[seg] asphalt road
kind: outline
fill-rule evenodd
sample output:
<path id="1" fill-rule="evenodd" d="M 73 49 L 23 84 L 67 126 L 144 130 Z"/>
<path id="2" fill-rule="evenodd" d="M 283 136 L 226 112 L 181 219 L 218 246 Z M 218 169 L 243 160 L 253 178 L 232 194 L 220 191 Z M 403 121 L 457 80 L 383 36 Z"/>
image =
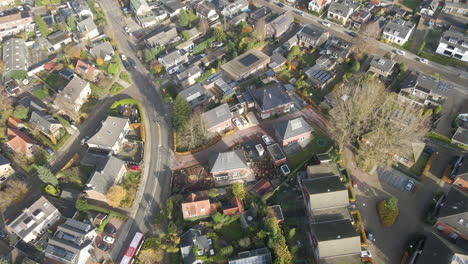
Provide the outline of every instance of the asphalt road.
<path id="1" fill-rule="evenodd" d="M 403 62 L 409 69 L 414 69 L 425 73 L 432 74 L 436 73 L 440 74 L 441 78 L 454 84 L 454 88 L 465 95 L 468 95 L 468 86 L 465 85 L 468 81 L 468 73 L 462 69 L 446 66 L 430 61 L 426 64 L 418 62 L 418 56 L 407 51 L 405 56 L 396 55 L 394 60 L 399 63 Z M 331 23 L 330 27 L 324 26 L 320 23 L 323 19 L 308 13 L 304 12 L 303 16 L 297 14 L 293 12 L 293 16 L 303 24 L 310 24 L 312 23 L 317 24 L 321 27 L 328 30 L 332 34 L 349 41 L 356 40 L 346 33 L 348 30 L 341 26 Z M 300 11 L 297 8 L 286 5 L 284 7 L 280 7 L 273 3 L 268 2 L 264 0 L 256 0 L 255 3 L 258 6 L 268 6 L 275 12 L 296 11 Z M 376 42 L 379 46 L 377 53 L 383 55 L 387 52 L 394 52 L 397 48 L 381 42 Z"/>
<path id="2" fill-rule="evenodd" d="M 145 166 L 148 172 L 141 185 L 144 190 L 141 196 L 137 196 L 134 203 L 139 206 L 131 213 L 129 221 L 124 225 L 122 233 L 127 235 L 121 235 L 116 242 L 110 256 L 116 261 L 119 261 L 136 231 L 155 234 L 158 230 L 154 230 L 152 225 L 154 217 L 161 204 L 164 204 L 170 193 L 171 167 L 173 154 L 172 147 L 171 127 L 169 118 L 170 114 L 163 102 L 159 88 L 153 84 L 153 77 L 135 55 L 136 48 L 130 36 L 124 32 L 123 28 L 125 23 L 125 18 L 122 13 L 119 5 L 116 1 L 108 0 L 101 0 L 99 2 L 105 11 L 107 18 L 107 24 L 115 34 L 114 38 L 118 41 L 120 52 L 135 60 L 137 67 L 129 72 L 135 83 L 124 91 L 125 93 L 140 101 L 145 109 L 147 132 L 147 139 L 146 143 L 150 148 L 148 153 L 151 157 L 145 160 Z"/>

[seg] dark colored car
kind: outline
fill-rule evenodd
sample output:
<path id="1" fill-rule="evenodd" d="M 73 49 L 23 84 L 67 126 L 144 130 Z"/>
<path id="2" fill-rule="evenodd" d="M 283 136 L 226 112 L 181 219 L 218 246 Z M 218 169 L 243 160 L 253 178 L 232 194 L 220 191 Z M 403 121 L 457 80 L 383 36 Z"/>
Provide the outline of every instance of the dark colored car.
<path id="1" fill-rule="evenodd" d="M 373 241 L 375 241 L 374 233 L 372 231 L 368 230 L 366 230 L 366 233 L 368 240 Z"/>
<path id="2" fill-rule="evenodd" d="M 131 70 L 131 67 L 128 61 L 126 60 L 124 61 L 122 61 L 122 63 L 124 67 L 127 71 Z"/>
<path id="3" fill-rule="evenodd" d="M 357 38 L 358 36 L 358 34 L 354 32 L 350 31 L 352 32 L 346 32 L 351 36 Z"/>
<path id="4" fill-rule="evenodd" d="M 111 234 L 116 234 L 117 232 L 116 228 L 109 224 L 107 224 L 104 229 L 105 232 Z"/>
<path id="5" fill-rule="evenodd" d="M 129 63 L 130 63 L 131 67 L 134 67 L 132 68 L 136 69 L 137 65 L 135 61 L 136 60 L 134 60 L 131 58 L 127 58 Z"/>
<path id="6" fill-rule="evenodd" d="M 285 5 L 282 3 L 278 3 L 276 4 L 280 7 L 284 7 Z"/>
<path id="7" fill-rule="evenodd" d="M 110 247 L 107 245 L 103 243 L 99 243 L 97 247 L 102 250 L 106 252 L 110 250 Z"/>

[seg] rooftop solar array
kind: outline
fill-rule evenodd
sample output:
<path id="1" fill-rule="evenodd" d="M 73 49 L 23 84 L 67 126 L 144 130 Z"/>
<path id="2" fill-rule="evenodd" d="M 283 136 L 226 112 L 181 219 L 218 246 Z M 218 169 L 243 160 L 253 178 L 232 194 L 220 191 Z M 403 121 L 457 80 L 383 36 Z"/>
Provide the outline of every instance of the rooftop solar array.
<path id="1" fill-rule="evenodd" d="M 331 77 L 331 75 L 323 71 L 319 70 L 315 70 L 312 74 L 311 76 L 315 79 L 323 83 L 326 83 Z"/>
<path id="2" fill-rule="evenodd" d="M 447 83 L 443 82 L 441 82 L 438 87 L 438 90 L 442 92 L 442 93 L 446 93 L 450 87 L 451 86 Z"/>
<path id="3" fill-rule="evenodd" d="M 253 54 L 249 54 L 244 57 L 240 59 L 239 60 L 240 63 L 247 67 L 259 60 L 259 58 Z"/>

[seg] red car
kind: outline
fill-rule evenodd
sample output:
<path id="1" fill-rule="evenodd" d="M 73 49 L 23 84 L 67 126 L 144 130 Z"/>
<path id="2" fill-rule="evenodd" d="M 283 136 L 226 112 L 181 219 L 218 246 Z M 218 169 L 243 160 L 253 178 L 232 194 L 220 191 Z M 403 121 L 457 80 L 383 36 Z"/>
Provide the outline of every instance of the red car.
<path id="1" fill-rule="evenodd" d="M 140 169 L 138 165 L 131 165 L 130 167 L 129 165 L 129 170 L 134 171 L 139 171 Z"/>

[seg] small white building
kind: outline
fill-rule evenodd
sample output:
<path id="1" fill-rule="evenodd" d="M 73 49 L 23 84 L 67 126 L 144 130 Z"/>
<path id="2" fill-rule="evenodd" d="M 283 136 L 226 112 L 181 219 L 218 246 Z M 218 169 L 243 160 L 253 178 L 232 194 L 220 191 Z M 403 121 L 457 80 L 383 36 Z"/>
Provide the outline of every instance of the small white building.
<path id="1" fill-rule="evenodd" d="M 402 20 L 404 19 L 396 19 L 394 20 L 389 22 L 384 26 L 383 33 L 383 38 L 389 41 L 390 42 L 398 44 L 398 45 L 402 45 L 406 43 L 409 39 L 414 28 L 415 28 L 415 24 L 413 22 Z"/>

